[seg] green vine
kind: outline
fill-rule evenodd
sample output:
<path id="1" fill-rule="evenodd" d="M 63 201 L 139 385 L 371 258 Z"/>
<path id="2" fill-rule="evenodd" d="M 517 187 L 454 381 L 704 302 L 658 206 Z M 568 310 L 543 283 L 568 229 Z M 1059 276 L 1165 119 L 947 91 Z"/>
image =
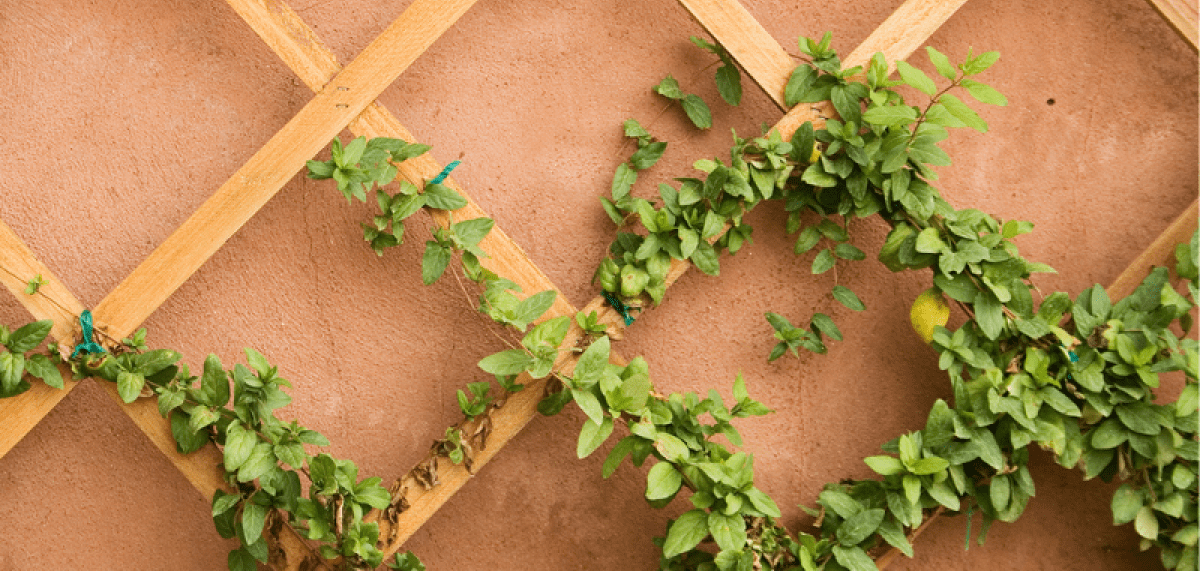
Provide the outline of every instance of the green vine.
<path id="1" fill-rule="evenodd" d="M 931 268 L 934 304 L 948 295 L 967 313 L 967 321 L 952 332 L 938 316 L 929 337 L 953 386 L 954 402 L 935 402 L 924 428 L 883 445 L 885 453 L 864 460 L 881 478 L 828 484 L 818 497 L 813 530 L 785 530 L 777 504 L 753 484 L 753 456 L 720 443 L 743 444 L 732 420 L 770 413 L 737 377 L 730 406 L 715 392 L 659 395 L 641 356 L 622 366 L 611 363 L 611 332 L 593 313 L 573 318 L 586 337 L 582 346 L 563 347 L 573 320 L 565 316 L 542 320 L 556 299 L 553 290 L 526 295 L 515 283 L 482 267 L 480 243 L 495 225 L 490 218 L 463 220 L 433 230 L 422 260 L 422 281 L 432 285 L 452 266 L 478 287 L 478 311 L 521 335 L 478 363 L 507 394 L 525 389 L 517 375 L 550 380 L 538 411 L 553 416 L 573 401 L 587 417 L 579 433 L 577 456 L 590 456 L 623 425 L 624 431 L 601 468 L 607 478 L 628 458 L 637 467 L 655 458 L 647 473 L 646 500 L 661 509 L 683 492 L 694 508 L 673 519 L 660 539 L 662 570 L 868 570 L 888 548 L 912 555 L 911 532 L 932 517 L 980 512 L 987 525 L 1016 520 L 1036 491 L 1027 464 L 1030 444 L 1053 451 L 1059 465 L 1082 468 L 1085 479 L 1122 480 L 1112 502 L 1114 524 L 1133 523 L 1146 548 L 1158 546 L 1167 569 L 1197 569 L 1197 341 L 1186 337 L 1197 295 L 1197 237 L 1177 248 L 1177 274 L 1188 282 L 1186 295 L 1175 291 L 1164 268 L 1153 271 L 1133 294 L 1114 303 L 1098 285 L 1072 298 L 1061 291 L 1035 301 L 1030 275 L 1052 269 L 1021 257 L 1012 239 L 1033 229 L 1029 221 L 1000 221 L 975 209 L 955 210 L 930 183 L 950 158 L 937 146 L 953 127 L 987 128 L 982 119 L 951 91 L 965 91 L 978 102 L 1004 105 L 1004 96 L 974 78 L 1000 57 L 989 51 L 955 65 L 931 47 L 927 53 L 946 87 L 904 62 L 898 62 L 899 81 L 890 80 L 884 58 L 877 53 L 868 67 L 843 70 L 827 35 L 820 41 L 801 38 L 800 49 L 810 58 L 791 75 L 786 91 L 787 104 L 830 100 L 838 115 L 819 127 L 807 122 L 787 141 L 776 131 L 751 140 L 735 137 L 729 160 L 703 159 L 693 165 L 702 174 L 658 186 L 659 203 L 633 196 L 639 172 L 655 164 L 667 149 L 633 118 L 623 128 L 639 149 L 618 167 L 604 209 L 621 230 L 594 275 L 605 292 L 631 309 L 662 303 L 672 260 L 687 260 L 707 274 L 718 274 L 720 253 L 736 253 L 752 236 L 743 216 L 762 201 L 782 201 L 798 255 L 814 251 L 811 273 L 823 274 L 843 261 L 864 260 L 867 254 L 850 242 L 850 220 L 878 216 L 892 227 L 877 257 L 892 271 Z M 404 510 L 378 477 L 360 479 L 355 463 L 312 450 L 330 444 L 318 433 L 274 414 L 290 402 L 287 383 L 260 353 L 247 348 L 245 363 L 228 368 L 211 354 L 194 377 L 175 351 L 147 348 L 144 329 L 127 340 L 104 342 L 107 352 L 69 358 L 42 347 L 52 323 L 38 320 L 13 331 L 0 326 L 0 398 L 27 391 L 30 377 L 62 389 L 61 365 L 74 375 L 113 381 L 123 401 L 155 397 L 182 454 L 212 442 L 219 448 L 230 492 L 216 492 L 212 512 L 218 533 L 240 541 L 228 559 L 230 570 L 249 570 L 270 559 L 269 537 L 284 522 L 318 545 L 321 555 L 343 569 L 365 569 L 384 564 L 379 525 L 366 516 L 372 510 Z M 378 254 L 403 242 L 406 220 L 422 208 L 457 211 L 468 201 L 445 184 L 398 182 L 396 164 L 426 152 L 429 147 L 385 138 L 332 141 L 331 160 L 307 163 L 311 179 L 333 179 L 348 201 L 374 195 L 380 213 L 363 226 L 364 238 Z M 487 382 L 470 383 L 456 395 L 465 421 L 447 429 L 432 452 L 470 470 L 474 453 L 485 446 L 491 412 L 504 403 Z M 819 353 L 844 335 L 829 316 L 817 312 L 800 328 L 778 313 L 766 314 L 778 341 L 769 360 L 803 349 Z M 717 87 L 728 104 L 740 102 L 740 76 L 727 51 L 695 37 L 694 44 L 718 56 Z M 654 91 L 679 102 L 698 128 L 711 126 L 711 113 L 668 76 Z M 1160 374 L 1182 370 L 1186 385 L 1175 404 L 1154 403 Z M 830 294 L 850 310 L 866 309 L 851 289 L 837 283 Z M 436 461 L 408 474 L 426 487 L 437 486 Z M 921 106 L 909 105 L 894 88 L 905 84 L 930 98 Z M 404 553 L 386 562 L 392 569 L 425 569 L 415 556 Z M 558 364 L 568 351 L 579 357 L 570 371 Z M 40 275 L 29 281 L 28 295 L 39 295 Z"/>

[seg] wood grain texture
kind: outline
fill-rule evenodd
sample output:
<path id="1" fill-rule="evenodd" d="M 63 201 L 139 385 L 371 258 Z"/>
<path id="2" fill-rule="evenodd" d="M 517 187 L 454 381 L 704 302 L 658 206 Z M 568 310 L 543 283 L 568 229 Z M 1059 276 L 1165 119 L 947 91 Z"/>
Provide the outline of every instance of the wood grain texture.
<path id="1" fill-rule="evenodd" d="M 30 313 L 34 320 L 51 319 L 54 323 L 50 335 L 53 340 L 70 342 L 76 330 L 76 319 L 84 308 L 76 298 L 33 253 L 8 225 L 0 221 L 0 269 L 0 281 Z M 64 377 L 64 390 L 58 390 L 39 382 L 32 383 L 29 390 L 15 397 L 0 400 L 0 418 L 5 420 L 0 426 L 0 458 L 6 454 L 59 402 L 78 384 L 67 373 Z M 46 282 L 38 291 L 38 295 L 27 295 L 24 290 L 29 280 L 40 274 Z"/>
<path id="2" fill-rule="evenodd" d="M 1198 21 L 1200 21 L 1200 13 L 1196 0 L 1147 0 L 1157 10 L 1191 47 L 1194 51 L 1198 51 L 1198 40 L 1200 40 L 1200 32 L 1198 32 Z"/>
<path id="3" fill-rule="evenodd" d="M 678 0 L 698 22 L 727 50 L 747 73 L 782 110 L 786 110 L 784 99 L 785 88 L 789 77 L 796 64 L 784 49 L 737 0 Z"/>
<path id="4" fill-rule="evenodd" d="M 906 59 L 930 37 L 966 0 L 908 0 L 874 30 L 870 36 L 843 60 L 843 67 L 866 66 L 876 52 L 882 52 L 893 70 L 896 61 Z M 801 104 L 790 110 L 774 127 L 787 140 L 792 135 L 804 122 L 813 121 L 814 127 L 819 129 L 827 118 L 833 117 L 832 105 L 827 102 L 814 104 Z"/>
<path id="5" fill-rule="evenodd" d="M 300 17 L 283 3 L 258 0 L 229 0 L 231 5 L 263 40 L 314 91 L 320 91 L 340 69 L 335 57 Z M 464 466 L 441 462 L 438 469 L 439 485 L 427 490 L 410 475 L 400 477 L 392 489 L 402 492 L 407 509 L 390 519 L 381 517 L 377 511 L 367 517 L 380 523 L 385 553 L 392 554 L 473 476 Z M 477 451 L 472 463 L 476 472 L 485 465 L 532 420 L 545 389 L 546 380 L 533 380 L 523 374 L 517 382 L 526 385 L 526 389 L 509 397 L 503 406 L 492 411 L 487 446 Z M 479 245 L 490 256 L 480 261 L 484 267 L 515 282 L 527 293 L 558 289 L 517 244 L 497 226 Z M 348 126 L 355 135 L 369 138 L 392 137 L 415 143 L 416 139 L 381 103 L 373 102 Z M 428 153 L 397 165 L 400 176 L 419 186 L 443 169 Z M 464 196 L 469 204 L 453 213 L 456 221 L 488 216 L 451 177 L 443 182 Z M 623 323 L 617 312 L 597 297 L 584 311 L 596 311 L 601 322 L 612 325 Z M 572 317 L 578 312 L 559 291 L 554 304 L 541 320 L 562 316 Z M 578 357 L 564 350 L 555 368 L 569 373 Z M 571 348 L 584 334 L 573 324 L 562 346 Z M 444 228 L 450 224 L 450 211 L 431 211 L 435 222 Z M 471 433 L 480 425 L 477 421 L 463 426 L 464 432 Z M 613 352 L 610 361 L 623 365 L 622 358 Z M 433 457 L 429 456 L 421 464 L 429 463 Z"/>
<path id="6" fill-rule="evenodd" d="M 129 334 L 155 310 L 315 155 L 364 109 L 473 4 L 475 0 L 415 0 L 394 22 L 307 104 L 190 217 L 100 303 L 95 310 L 97 323 L 107 325 L 114 336 L 121 337 Z"/>

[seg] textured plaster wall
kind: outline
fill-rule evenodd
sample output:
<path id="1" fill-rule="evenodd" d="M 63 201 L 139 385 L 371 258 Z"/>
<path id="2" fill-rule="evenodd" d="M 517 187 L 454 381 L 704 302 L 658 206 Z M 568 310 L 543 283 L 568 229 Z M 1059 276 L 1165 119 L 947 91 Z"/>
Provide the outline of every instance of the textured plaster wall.
<path id="1" fill-rule="evenodd" d="M 88 306 L 94 306 L 306 102 L 311 95 L 224 3 L 205 0 L 3 0 L 0 5 L 1 216 Z M 481 0 L 381 97 L 441 163 L 465 157 L 454 175 L 578 307 L 597 293 L 588 281 L 613 232 L 598 203 L 623 155 L 620 122 L 634 116 L 672 144 L 664 161 L 643 176 L 643 190 L 686 173 L 695 158 L 726 155 L 731 127 L 746 136 L 782 115 L 752 84 L 738 110 L 720 103 L 703 67 L 711 61 L 686 40 L 702 30 L 669 0 Z M 1009 107 L 983 109 L 990 133 L 957 132 L 946 145 L 956 164 L 942 169 L 940 188 L 951 203 L 1037 223 L 1019 243 L 1024 253 L 1061 271 L 1038 281 L 1043 290 L 1079 291 L 1095 282 L 1108 283 L 1197 195 L 1197 58 L 1143 0 L 972 0 L 928 41 L 957 60 L 970 48 L 1001 50 L 1003 57 L 984 79 L 1009 96 Z M 346 203 L 333 187 L 297 176 L 146 323 L 151 346 L 178 349 L 195 365 L 209 352 L 236 363 L 244 345 L 260 349 L 297 385 L 285 414 L 328 435 L 333 452 L 388 480 L 408 470 L 458 414 L 453 391 L 485 376 L 473 363 L 501 348 L 451 280 L 423 288 L 418 267 L 426 217 L 411 225 L 409 245 L 379 259 L 363 244 L 358 226 L 371 209 Z M 874 260 L 839 267 L 836 278 L 859 293 L 869 310 L 851 313 L 827 297 L 835 275 L 809 276 L 810 258 L 792 256 L 780 207 L 754 212 L 755 243 L 723 263 L 719 278 L 688 273 L 659 308 L 642 316 L 617 348 L 624 356 L 646 355 L 656 384 L 664 391 L 727 391 L 738 371 L 776 415 L 740 422 L 761 488 L 776 498 L 792 528 L 811 521 L 796 505 L 812 503 L 824 482 L 870 474 L 861 459 L 901 432 L 919 429 L 930 404 L 951 392 L 933 354 L 907 327 L 908 303 L 928 285 L 928 272 L 893 276 Z M 231 546 L 212 529 L 207 504 L 94 384 L 85 381 L 0 462 L 0 570 L 87 569 L 220 569 Z M 407 544 L 434 569 L 650 569 L 658 563 L 651 540 L 686 502 L 655 512 L 642 500 L 643 473 L 627 465 L 608 481 L 599 477 L 604 452 L 577 462 L 573 446 L 582 414 L 536 420 Z M 942 520 L 919 539 L 916 559 L 896 569 L 1143 569 L 1157 566 L 1157 553 L 1139 554 L 1132 529 L 1112 527 L 1108 506 L 1113 487 L 1058 468 L 1040 452 L 1032 460 L 1038 493 L 1017 525 L 995 525 L 986 545 L 963 551 L 964 518 Z M 777 40 L 794 50 L 796 36 L 833 31 L 836 47 L 848 54 L 900 1 L 744 2 Z M 405 7 L 406 1 L 296 0 L 293 4 L 344 62 L 353 57 Z M 847 336 L 826 355 L 765 363 L 773 340 L 761 314 L 770 309 L 801 319 L 817 310 L 832 314 Z M 695 133 L 648 88 L 669 72 L 712 103 L 717 119 L 711 132 Z M 855 225 L 855 243 L 876 251 L 886 231 L 876 222 Z M 15 324 L 29 317 L 12 298 L 0 301 L 0 322 Z"/>

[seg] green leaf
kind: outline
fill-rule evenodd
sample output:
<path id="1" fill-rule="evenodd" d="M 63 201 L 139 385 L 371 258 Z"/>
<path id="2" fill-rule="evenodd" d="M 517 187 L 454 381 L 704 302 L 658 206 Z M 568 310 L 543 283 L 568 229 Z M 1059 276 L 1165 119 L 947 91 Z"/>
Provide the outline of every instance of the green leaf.
<path id="1" fill-rule="evenodd" d="M 1130 484 L 1123 484 L 1116 492 L 1113 497 L 1111 504 L 1111 509 L 1113 516 L 1113 526 L 1123 525 L 1134 520 L 1144 503 L 1142 494 L 1130 487 Z"/>
<path id="2" fill-rule="evenodd" d="M 458 193 L 449 187 L 439 183 L 440 184 L 426 184 L 424 194 L 427 207 L 444 210 L 456 210 L 467 206 L 467 200 Z"/>
<path id="3" fill-rule="evenodd" d="M 523 350 L 507 350 L 484 357 L 478 364 L 479 368 L 489 373 L 502 376 L 515 375 L 523 372 L 534 363 L 534 359 Z"/>
<path id="4" fill-rule="evenodd" d="M 264 526 L 268 508 L 253 502 L 248 501 L 243 504 L 242 523 L 242 537 L 245 544 L 247 545 L 255 543 L 260 538 Z"/>
<path id="5" fill-rule="evenodd" d="M 983 83 L 971 80 L 964 80 L 962 84 L 973 98 L 982 103 L 999 106 L 1007 106 L 1007 100 L 1005 96 L 993 88 Z"/>
<path id="6" fill-rule="evenodd" d="M 614 427 L 612 417 L 604 416 L 602 422 L 598 423 L 590 418 L 584 423 L 580 433 L 577 445 L 577 457 L 581 459 L 587 457 L 597 449 L 608 437 L 612 432 Z"/>
<path id="7" fill-rule="evenodd" d="M 670 525 L 663 547 L 663 556 L 669 559 L 694 549 L 709 534 L 708 517 L 704 510 L 694 509 L 683 514 Z"/>
<path id="8" fill-rule="evenodd" d="M 677 81 L 669 74 L 652 89 L 657 93 L 670 99 L 677 100 L 682 99 L 684 95 Z"/>
<path id="9" fill-rule="evenodd" d="M 687 458 L 690 452 L 686 444 L 677 437 L 667 433 L 659 432 L 655 437 L 654 445 L 656 449 L 668 462 L 679 462 Z"/>
<path id="10" fill-rule="evenodd" d="M 8 349 L 14 353 L 24 353 L 32 350 L 42 343 L 49 333 L 53 325 L 53 320 L 41 320 L 26 324 L 10 334 L 8 341 L 5 345 Z"/>
<path id="11" fill-rule="evenodd" d="M 258 567 L 255 559 L 245 547 L 240 548 L 230 551 L 227 559 L 227 563 L 229 571 L 257 571 Z"/>
<path id="12" fill-rule="evenodd" d="M 25 360 L 24 369 L 30 374 L 35 377 L 43 380 L 47 385 L 57 389 L 64 389 L 63 379 L 58 369 L 45 355 L 38 354 L 34 354 Z"/>
<path id="13" fill-rule="evenodd" d="M 993 51 L 989 51 L 981 54 L 967 61 L 963 66 L 963 70 L 966 75 L 975 75 L 987 69 L 997 61 L 1000 57 L 999 52 Z"/>
<path id="14" fill-rule="evenodd" d="M 216 490 L 213 500 L 212 511 L 212 516 L 218 516 L 228 511 L 237 505 L 242 499 L 240 495 L 236 494 L 229 494 L 221 490 Z"/>
<path id="15" fill-rule="evenodd" d="M 933 96 L 937 91 L 935 83 L 923 72 L 904 61 L 898 61 L 896 64 L 897 70 L 905 83 L 929 96 Z"/>
<path id="16" fill-rule="evenodd" d="M 683 108 L 689 119 L 698 129 L 708 129 L 712 127 L 712 118 L 710 109 L 704 101 L 699 97 L 692 94 L 688 94 L 683 98 L 682 103 Z"/>
<path id="17" fill-rule="evenodd" d="M 697 243 L 695 250 L 689 258 L 697 268 L 706 274 L 715 276 L 719 274 L 719 258 L 717 252 L 707 241 L 702 240 Z"/>
<path id="18" fill-rule="evenodd" d="M 183 454 L 189 454 L 198 450 L 210 441 L 207 432 L 201 432 L 194 430 L 190 427 L 190 416 L 177 410 L 171 414 L 170 420 L 171 424 L 172 434 L 177 444 L 177 451 Z"/>
<path id="19" fill-rule="evenodd" d="M 821 250 L 812 261 L 811 274 L 818 275 L 830 270 L 836 265 L 836 259 L 831 250 L 826 248 Z"/>
<path id="20" fill-rule="evenodd" d="M 266 442 L 258 442 L 254 447 L 246 461 L 237 472 L 237 481 L 242 483 L 249 482 L 259 477 L 264 475 L 272 468 L 276 466 L 277 462 L 270 444 Z"/>
<path id="21" fill-rule="evenodd" d="M 682 475 L 669 462 L 658 462 L 652 467 L 647 476 L 647 487 L 645 495 L 649 501 L 670 499 L 680 488 L 682 483 Z"/>
<path id="22" fill-rule="evenodd" d="M 863 251 L 851 244 L 843 242 L 838 244 L 834 249 L 834 254 L 839 258 L 847 260 L 857 261 L 865 259 L 866 255 Z"/>
<path id="23" fill-rule="evenodd" d="M 205 359 L 201 381 L 201 389 L 198 399 L 201 404 L 212 406 L 223 406 L 230 400 L 228 377 L 219 358 L 213 354 L 209 354 Z"/>
<path id="24" fill-rule="evenodd" d="M 822 505 L 838 514 L 841 517 L 847 519 L 855 515 L 863 510 L 863 506 L 857 501 L 844 492 L 833 490 L 823 490 L 818 497 L 818 502 Z"/>
<path id="25" fill-rule="evenodd" d="M 939 100 L 949 113 L 961 121 L 968 126 L 982 133 L 986 133 L 988 128 L 985 121 L 973 110 L 959 99 L 951 94 L 943 94 Z"/>
<path id="26" fill-rule="evenodd" d="M 946 56 L 931 46 L 927 46 L 926 48 L 929 59 L 934 65 L 940 75 L 952 81 L 957 77 L 957 71 Z"/>
<path id="27" fill-rule="evenodd" d="M 131 403 L 138 398 L 145 384 L 145 377 L 140 373 L 135 373 L 127 371 L 119 371 L 117 379 L 118 394 L 124 403 Z"/>
<path id="28" fill-rule="evenodd" d="M 998 339 L 1004 328 L 1005 320 L 1003 313 L 1003 306 L 992 292 L 984 291 L 976 296 L 974 305 L 976 321 L 987 338 L 993 340 Z"/>
<path id="29" fill-rule="evenodd" d="M 945 459 L 935 456 L 930 456 L 914 461 L 911 467 L 912 473 L 919 476 L 935 474 L 949 467 L 949 462 Z"/>
<path id="30" fill-rule="evenodd" d="M 651 136 L 648 131 L 643 128 L 637 120 L 631 118 L 626 120 L 623 124 L 624 136 L 628 138 L 635 138 L 649 137 Z"/>
<path id="31" fill-rule="evenodd" d="M 849 547 L 854 546 L 862 542 L 875 532 L 882 522 L 885 515 L 885 510 L 877 508 L 862 511 L 846 519 L 838 529 L 836 533 L 839 543 L 844 546 Z"/>
<path id="32" fill-rule="evenodd" d="M 719 92 L 721 96 L 730 106 L 739 106 L 742 95 L 742 88 L 740 78 L 740 73 L 735 66 L 726 64 L 718 68 L 715 77 L 715 81 Z"/>
<path id="33" fill-rule="evenodd" d="M 627 163 L 623 163 L 617 167 L 611 186 L 612 200 L 619 203 L 623 199 L 629 196 L 631 187 L 636 181 L 638 176 L 636 171 L 631 168 Z"/>
<path id="34" fill-rule="evenodd" d="M 834 340 L 841 341 L 843 337 L 840 330 L 830 317 L 823 313 L 817 313 L 812 316 L 811 323 L 812 327 Z"/>
<path id="35" fill-rule="evenodd" d="M 895 127 L 909 124 L 917 120 L 917 112 L 915 108 L 907 105 L 888 105 L 869 108 L 863 115 L 863 119 L 868 123 L 880 126 Z"/>
<path id="36" fill-rule="evenodd" d="M 479 244 L 488 234 L 494 226 L 494 220 L 484 217 L 457 222 L 452 227 L 453 232 L 464 244 L 472 246 Z"/>
<path id="37" fill-rule="evenodd" d="M 240 422 L 235 421 L 228 425 L 224 447 L 224 463 L 226 471 L 235 472 L 244 464 L 259 441 L 257 434 L 253 431 L 248 429 Z"/>
<path id="38" fill-rule="evenodd" d="M 865 309 L 865 305 L 863 303 L 853 291 L 846 287 L 841 285 L 837 285 L 832 289 L 832 294 L 837 301 L 849 309 L 856 311 L 861 311 Z"/>
<path id="39" fill-rule="evenodd" d="M 746 544 L 747 538 L 745 530 L 745 521 L 740 514 L 728 515 L 715 511 L 708 514 L 708 528 L 721 551 L 742 549 Z"/>
<path id="40" fill-rule="evenodd" d="M 878 532 L 881 537 L 889 544 L 898 549 L 908 557 L 913 557 L 913 549 L 904 532 L 902 527 L 893 519 L 889 519 L 880 525 Z"/>
<path id="41" fill-rule="evenodd" d="M 790 108 L 805 100 L 816 79 L 816 73 L 809 65 L 800 65 L 795 68 L 789 76 L 785 89 L 785 106 Z"/>
<path id="42" fill-rule="evenodd" d="M 850 571 L 877 571 L 877 567 L 874 562 L 866 553 L 863 549 L 856 547 L 846 547 L 839 545 L 834 545 L 832 549 L 834 556 L 838 563 Z"/>
<path id="43" fill-rule="evenodd" d="M 452 253 L 450 249 L 441 245 L 434 241 L 427 241 L 425 250 L 422 261 L 422 280 L 425 285 L 431 285 L 439 279 L 447 267 L 452 256 Z"/>
<path id="44" fill-rule="evenodd" d="M 525 323 L 531 323 L 543 315 L 553 304 L 557 296 L 557 292 L 553 290 L 546 290 L 530 296 L 519 303 L 515 311 L 515 320 Z"/>
<path id="45" fill-rule="evenodd" d="M 640 148 L 630 157 L 629 161 L 632 165 L 633 169 L 640 170 L 644 170 L 649 168 L 655 164 L 662 156 L 667 146 L 666 142 L 655 142 L 646 145 Z"/>
<path id="46" fill-rule="evenodd" d="M 877 473 L 884 476 L 894 475 L 903 473 L 905 469 L 901 461 L 893 456 L 880 455 L 864 458 L 864 462 Z"/>
<path id="47" fill-rule="evenodd" d="M 1154 540 L 1157 539 L 1159 531 L 1159 522 L 1152 509 L 1151 506 L 1144 506 L 1139 509 L 1134 521 L 1135 529 L 1140 536 L 1146 539 Z"/>

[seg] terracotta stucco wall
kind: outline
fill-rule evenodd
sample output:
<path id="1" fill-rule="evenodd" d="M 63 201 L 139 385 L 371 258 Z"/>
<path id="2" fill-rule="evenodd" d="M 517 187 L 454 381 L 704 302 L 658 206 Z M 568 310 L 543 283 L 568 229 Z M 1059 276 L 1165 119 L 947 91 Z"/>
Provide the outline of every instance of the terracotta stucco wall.
<path id="1" fill-rule="evenodd" d="M 0 216 L 89 307 L 95 305 L 308 100 L 311 95 L 223 2 L 187 0 L 4 0 L 0 2 L 0 114 L 3 185 Z M 726 155 L 731 127 L 746 136 L 782 114 L 749 82 L 741 109 L 721 104 L 703 67 L 711 61 L 686 40 L 702 30 L 671 0 L 482 0 L 384 93 L 382 100 L 442 163 L 464 155 L 455 177 L 578 307 L 598 292 L 588 282 L 614 231 L 598 204 L 622 155 L 620 122 L 634 116 L 671 144 L 665 159 L 643 177 L 643 189 L 686 173 L 695 158 Z M 971 0 L 928 42 L 958 60 L 972 47 L 1004 54 L 984 79 L 1009 96 L 1009 107 L 983 109 L 990 133 L 956 132 L 946 146 L 956 165 L 942 169 L 941 190 L 953 204 L 1036 222 L 1035 233 L 1018 240 L 1024 254 L 1059 269 L 1039 286 L 1075 293 L 1095 282 L 1108 283 L 1197 195 L 1197 58 L 1143 0 Z M 388 480 L 408 470 L 458 414 L 453 391 L 487 376 L 474 367 L 479 358 L 502 348 L 451 280 L 423 288 L 419 268 L 426 217 L 411 225 L 409 244 L 378 259 L 362 241 L 359 226 L 371 209 L 347 204 L 332 185 L 296 177 L 146 323 L 152 347 L 175 348 L 196 365 L 210 352 L 235 363 L 243 346 L 257 347 L 297 386 L 286 414 L 328 435 L 333 452 Z M 839 268 L 837 279 L 859 292 L 869 310 L 853 314 L 827 297 L 834 275 L 809 276 L 809 259 L 792 256 L 780 207 L 767 206 L 752 214 L 755 243 L 723 263 L 720 277 L 687 274 L 660 308 L 642 316 L 617 348 L 624 356 L 646 355 L 656 384 L 664 391 L 728 391 L 736 372 L 777 414 L 740 423 L 760 486 L 778 500 L 791 527 L 810 521 L 796 505 L 812 503 L 824 482 L 870 473 L 860 459 L 894 436 L 921 427 L 931 402 L 950 395 L 934 354 L 908 329 L 908 304 L 930 279 L 928 273 L 891 274 L 873 259 Z M 157 452 L 98 387 L 86 381 L 0 461 L 0 569 L 220 569 L 232 544 L 215 535 L 204 499 Z M 537 419 L 409 542 L 431 569 L 649 569 L 657 564 L 651 539 L 685 503 L 655 512 L 642 500 L 643 473 L 627 465 L 608 481 L 599 476 L 604 453 L 577 462 L 573 452 L 582 414 Z M 1033 458 L 1038 494 L 1017 525 L 995 525 L 985 546 L 963 551 L 964 519 L 941 521 L 917 541 L 917 557 L 897 569 L 1139 569 L 1157 566 L 1157 553 L 1139 554 L 1132 529 L 1112 527 L 1108 506 L 1112 487 L 1057 468 L 1044 453 Z M 776 39 L 794 51 L 795 37 L 833 30 L 835 45 L 846 54 L 900 4 L 899 0 L 743 1 Z M 402 0 L 294 0 L 296 8 L 344 62 L 353 57 L 406 6 Z M 773 341 L 761 314 L 768 309 L 801 319 L 817 310 L 832 314 L 848 337 L 827 354 L 765 363 Z M 695 133 L 649 89 L 669 72 L 710 101 L 717 117 L 711 132 Z M 883 241 L 882 224 L 861 223 L 854 240 L 871 252 Z M 16 324 L 28 316 L 12 298 L 0 301 L 0 323 Z"/>

